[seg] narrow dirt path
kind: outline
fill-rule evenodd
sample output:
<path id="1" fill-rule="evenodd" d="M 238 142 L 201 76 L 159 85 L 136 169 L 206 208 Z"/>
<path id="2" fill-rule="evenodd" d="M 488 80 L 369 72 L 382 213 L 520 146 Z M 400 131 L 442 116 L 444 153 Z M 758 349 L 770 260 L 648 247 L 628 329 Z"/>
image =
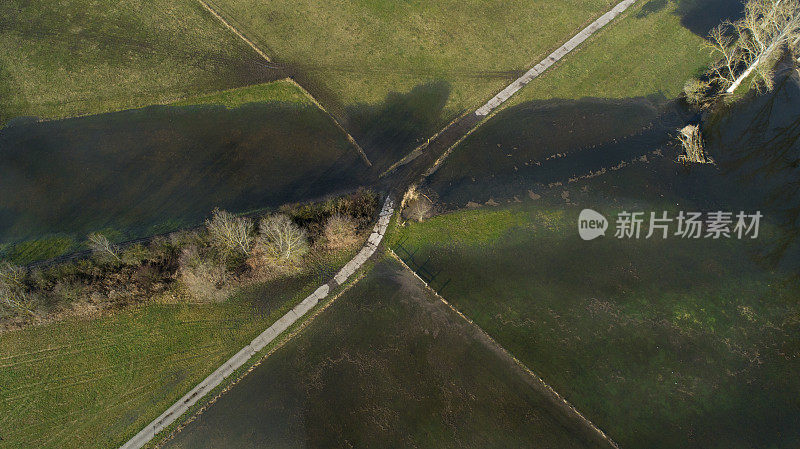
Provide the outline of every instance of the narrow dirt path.
<path id="1" fill-rule="evenodd" d="M 254 50 L 260 56 L 268 62 L 271 62 L 270 58 L 252 41 L 243 34 L 204 0 L 198 0 L 198 2 L 218 20 L 227 28 Z"/>

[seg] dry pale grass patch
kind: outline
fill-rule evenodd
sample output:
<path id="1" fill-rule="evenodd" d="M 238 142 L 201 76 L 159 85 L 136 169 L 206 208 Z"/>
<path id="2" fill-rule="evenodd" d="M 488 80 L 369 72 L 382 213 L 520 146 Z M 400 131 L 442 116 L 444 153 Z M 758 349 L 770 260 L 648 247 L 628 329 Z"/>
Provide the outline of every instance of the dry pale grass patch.
<path id="1" fill-rule="evenodd" d="M 219 302 L 227 298 L 230 293 L 230 285 L 226 282 L 229 278 L 225 265 L 209 257 L 202 256 L 196 246 L 190 246 L 182 250 L 179 261 L 179 278 L 186 291 L 192 299 L 202 302 Z"/>
<path id="2" fill-rule="evenodd" d="M 351 217 L 337 213 L 335 213 L 326 221 L 323 233 L 328 248 L 333 249 L 337 249 L 347 247 L 356 243 L 358 239 L 357 230 L 357 226 L 355 220 Z"/>

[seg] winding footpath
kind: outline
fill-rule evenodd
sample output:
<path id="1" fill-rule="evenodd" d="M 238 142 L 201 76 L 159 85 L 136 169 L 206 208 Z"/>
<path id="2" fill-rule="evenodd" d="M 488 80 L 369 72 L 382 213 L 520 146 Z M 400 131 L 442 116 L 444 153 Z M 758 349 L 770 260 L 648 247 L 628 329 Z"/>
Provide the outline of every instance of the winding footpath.
<path id="1" fill-rule="evenodd" d="M 313 308 L 332 291 L 346 282 L 376 251 L 384 236 L 394 210 L 394 204 L 391 197 L 387 196 L 372 232 L 360 252 L 339 271 L 330 282 L 321 286 L 249 343 L 159 416 L 121 447 L 123 449 L 139 449 L 148 443 L 162 431 L 176 421 L 197 402 L 258 354 L 262 350 Z"/>

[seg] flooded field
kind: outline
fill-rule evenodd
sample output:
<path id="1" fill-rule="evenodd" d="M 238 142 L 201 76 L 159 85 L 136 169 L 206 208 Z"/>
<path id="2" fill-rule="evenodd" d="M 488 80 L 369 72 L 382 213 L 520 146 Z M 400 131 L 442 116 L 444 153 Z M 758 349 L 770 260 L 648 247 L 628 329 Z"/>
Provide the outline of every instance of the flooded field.
<path id="1" fill-rule="evenodd" d="M 573 448 L 594 446 L 580 439 L 582 431 L 560 417 L 559 412 L 532 386 L 532 378 L 501 354 L 473 328 L 425 290 L 421 283 L 392 259 L 384 259 L 369 274 L 322 313 L 309 327 L 273 354 L 164 446 L 169 448 L 342 447 L 528 447 Z"/>
<path id="2" fill-rule="evenodd" d="M 0 130 L 0 243 L 15 243 L 28 240 L 61 238 L 67 248 L 81 242 L 89 232 L 104 231 L 116 240 L 129 239 L 198 224 L 216 207 L 237 212 L 272 207 L 289 202 L 308 200 L 357 187 L 370 179 L 369 169 L 359 154 L 325 113 L 312 105 L 286 102 L 259 102 L 228 109 L 222 106 L 160 106 L 79 118 L 37 123 L 18 123 Z"/>
<path id="3" fill-rule="evenodd" d="M 481 208 L 452 212 L 403 228 L 399 239 L 425 269 L 448 281 L 441 294 L 557 389 L 623 447 L 662 448 L 796 447 L 800 442 L 800 383 L 792 373 L 800 369 L 800 252 L 798 248 L 798 189 L 800 149 L 797 108 L 800 83 L 793 75 L 769 95 L 754 95 L 710 122 L 706 129 L 707 145 L 716 165 L 684 166 L 674 163 L 677 153 L 670 144 L 650 147 L 660 139 L 641 141 L 629 138 L 630 130 L 613 121 L 599 133 L 590 125 L 591 109 L 573 111 L 574 122 L 551 129 L 552 137 L 586 133 L 603 143 L 588 151 L 608 151 L 605 159 L 574 157 L 585 151 L 581 141 L 566 147 L 544 143 L 547 137 L 493 131 L 489 124 L 458 148 L 427 185 L 430 192 L 460 207 L 470 200 Z M 674 218 L 678 211 L 720 211 L 764 213 L 758 239 L 687 239 L 677 236 L 646 238 L 647 218 L 640 239 L 620 239 L 614 236 L 614 220 L 620 211 L 667 212 Z M 518 178 L 506 150 L 515 146 L 534 157 L 557 153 L 574 163 L 554 178 L 545 164 Z M 611 220 L 607 236 L 588 243 L 578 238 L 577 215 L 584 208 L 596 209 Z M 646 156 L 615 167 L 636 152 Z M 592 171 L 593 177 L 569 180 L 575 174 Z M 636 135 L 645 136 L 655 128 L 647 127 Z M 447 173 L 477 174 L 473 179 Z M 661 143 L 673 138 L 661 135 Z"/>
<path id="4" fill-rule="evenodd" d="M 468 137 L 455 149 L 442 166 L 425 181 L 424 189 L 428 189 L 438 201 L 440 208 L 463 208 L 468 202 L 481 203 L 494 199 L 522 198 L 548 187 L 584 176 L 590 176 L 601 170 L 639 159 L 662 147 L 671 139 L 670 134 L 692 114 L 673 103 L 660 99 L 639 98 L 626 100 L 586 99 L 582 100 L 553 100 L 528 102 L 503 110 Z"/>

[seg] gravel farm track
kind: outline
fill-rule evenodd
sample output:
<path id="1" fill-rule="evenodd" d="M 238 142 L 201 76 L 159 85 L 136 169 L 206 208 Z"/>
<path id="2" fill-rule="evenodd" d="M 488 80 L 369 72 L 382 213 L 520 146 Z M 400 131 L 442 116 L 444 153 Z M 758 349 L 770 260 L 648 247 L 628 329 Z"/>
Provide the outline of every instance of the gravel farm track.
<path id="1" fill-rule="evenodd" d="M 373 231 L 360 253 L 340 270 L 333 280 L 322 286 L 225 363 L 124 445 L 123 449 L 137 449 L 143 447 L 178 420 L 196 403 L 248 362 L 277 337 L 310 311 L 335 288 L 340 287 L 376 253 L 388 228 L 389 222 L 395 211 L 395 200 L 400 200 L 407 189 L 436 168 L 447 156 L 450 150 L 474 130 L 495 110 L 528 83 L 543 73 L 576 48 L 593 34 L 611 22 L 636 2 L 636 0 L 624 0 L 586 27 L 540 62 L 476 110 L 459 117 L 381 175 L 380 188 L 388 194 Z M 579 420 L 602 441 L 613 447 L 618 447 L 611 439 L 570 405 L 529 369 L 524 368 L 535 377 L 557 406 Z M 204 0 L 197 0 L 205 9 L 261 56 L 267 63 L 271 63 L 269 56 Z M 309 93 L 309 97 L 326 112 L 345 133 L 369 164 L 369 160 L 348 131 Z M 469 321 L 467 317 L 454 309 L 463 318 Z"/>

